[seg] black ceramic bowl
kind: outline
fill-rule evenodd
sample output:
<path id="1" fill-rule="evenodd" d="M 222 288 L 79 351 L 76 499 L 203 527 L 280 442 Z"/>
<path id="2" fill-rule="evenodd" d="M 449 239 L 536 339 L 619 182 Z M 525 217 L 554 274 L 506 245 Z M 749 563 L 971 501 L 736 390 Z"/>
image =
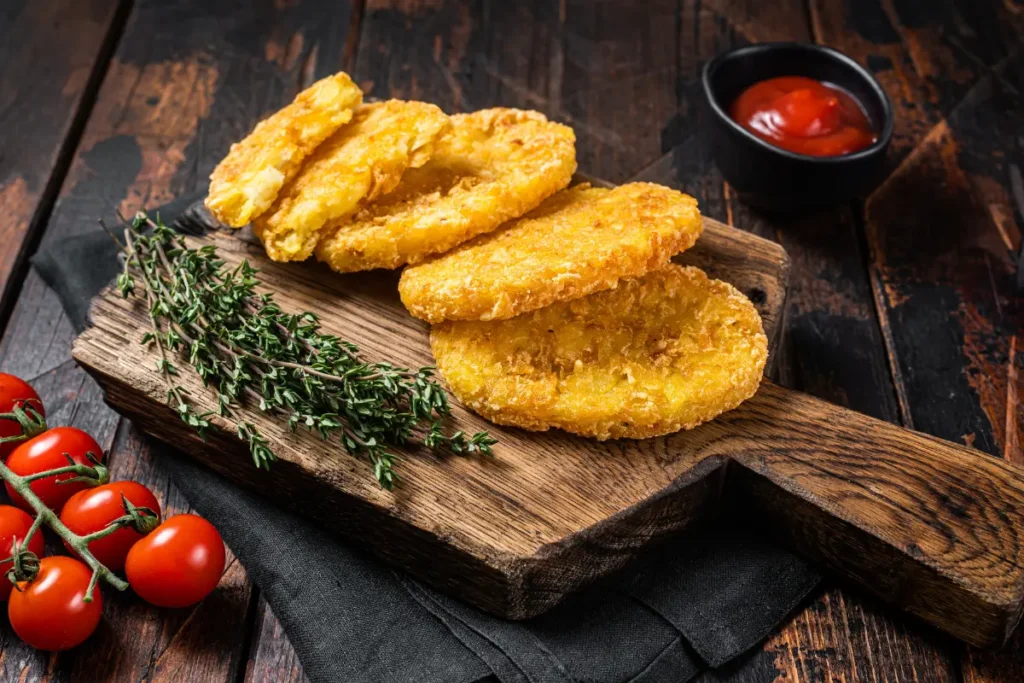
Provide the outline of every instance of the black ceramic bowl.
<path id="1" fill-rule="evenodd" d="M 791 211 L 841 203 L 868 194 L 883 177 L 886 151 L 893 131 L 893 108 L 883 89 L 867 71 L 849 57 L 826 47 L 795 43 L 765 43 L 737 49 L 717 56 L 706 65 L 703 74 L 703 88 L 709 106 L 712 149 L 719 169 L 744 202 L 768 210 Z M 848 91 L 863 105 L 874 129 L 878 132 L 878 140 L 868 148 L 846 155 L 831 157 L 815 157 L 786 151 L 755 136 L 729 117 L 728 108 L 744 89 L 760 81 L 779 76 L 804 76 L 831 83 Z"/>

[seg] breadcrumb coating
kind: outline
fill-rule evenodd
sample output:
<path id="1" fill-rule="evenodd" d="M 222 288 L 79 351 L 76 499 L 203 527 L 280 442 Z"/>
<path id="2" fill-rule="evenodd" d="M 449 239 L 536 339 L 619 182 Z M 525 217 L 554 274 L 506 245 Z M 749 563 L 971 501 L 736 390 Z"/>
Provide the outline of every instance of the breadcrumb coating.
<path id="1" fill-rule="evenodd" d="M 212 173 L 206 206 L 219 221 L 232 227 L 243 227 L 270 207 L 282 186 L 297 173 L 303 160 L 321 143 L 352 118 L 354 109 L 362 102 L 362 93 L 346 73 L 340 72 L 315 83 L 300 93 L 293 102 L 257 124 L 252 133 L 241 141 L 232 145 L 229 152 Z"/>
<path id="2" fill-rule="evenodd" d="M 276 261 L 300 261 L 310 257 L 326 222 L 353 214 L 363 202 L 371 202 L 394 189 L 407 169 L 422 166 L 433 155 L 436 139 L 450 128 L 449 118 L 437 106 L 425 103 L 391 100 L 359 106 L 352 119 L 312 153 L 294 178 L 282 188 L 275 203 L 268 212 L 253 221 L 254 232 L 263 242 L 269 256 Z"/>
<path id="3" fill-rule="evenodd" d="M 437 142 L 434 156 L 423 167 L 408 170 L 394 191 L 366 205 L 352 217 L 330 223 L 315 252 L 318 259 L 340 272 L 399 267 L 408 263 L 418 263 L 433 254 L 442 253 L 478 235 L 492 231 L 505 222 L 537 207 L 544 199 L 568 185 L 576 168 L 575 135 L 569 127 L 549 121 L 538 112 L 498 108 L 451 116 L 452 132 Z"/>
<path id="4" fill-rule="evenodd" d="M 708 278 L 700 269 L 672 264 L 641 278 L 625 281 L 617 288 L 545 308 L 508 320 L 488 322 L 448 321 L 432 328 L 431 345 L 439 370 L 456 397 L 475 412 L 496 423 L 540 431 L 554 427 L 601 440 L 616 438 L 649 438 L 691 428 L 739 405 L 757 391 L 767 357 L 767 342 L 758 313 L 750 301 L 730 284 Z"/>
<path id="5" fill-rule="evenodd" d="M 503 320 L 561 301 L 565 301 L 615 287 L 620 280 L 639 276 L 665 266 L 674 255 L 694 245 L 704 226 L 694 198 L 667 187 L 648 183 L 630 183 L 610 190 L 580 185 L 554 195 L 529 214 L 448 253 L 404 271 L 399 286 L 402 301 L 413 315 L 433 323 L 445 320 Z"/>

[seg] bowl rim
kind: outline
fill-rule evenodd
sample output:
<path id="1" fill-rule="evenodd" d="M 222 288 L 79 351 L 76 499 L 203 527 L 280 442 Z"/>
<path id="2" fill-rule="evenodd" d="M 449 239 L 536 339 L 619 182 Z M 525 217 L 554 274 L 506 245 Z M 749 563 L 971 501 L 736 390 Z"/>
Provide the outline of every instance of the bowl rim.
<path id="1" fill-rule="evenodd" d="M 702 71 L 702 84 L 705 97 L 714 114 L 733 130 L 760 148 L 789 159 L 824 164 L 838 164 L 854 162 L 883 152 L 890 143 L 894 128 L 894 113 L 890 98 L 875 77 L 855 60 L 842 52 L 826 46 L 808 43 L 792 42 L 765 42 L 736 48 L 719 54 L 707 62 Z M 730 117 L 720 104 L 711 87 L 711 81 L 715 72 L 725 61 L 744 56 L 749 53 L 767 52 L 791 50 L 822 53 L 854 72 L 869 85 L 882 105 L 883 121 L 878 140 L 868 147 L 848 154 L 833 156 L 813 156 L 790 151 L 772 144 L 753 134 Z"/>

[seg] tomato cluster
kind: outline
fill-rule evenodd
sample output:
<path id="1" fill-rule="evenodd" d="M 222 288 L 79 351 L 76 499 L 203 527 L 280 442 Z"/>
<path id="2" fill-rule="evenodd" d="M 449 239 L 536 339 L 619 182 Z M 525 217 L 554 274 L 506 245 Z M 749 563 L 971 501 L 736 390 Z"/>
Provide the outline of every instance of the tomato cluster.
<path id="1" fill-rule="evenodd" d="M 22 640 L 38 649 L 60 651 L 79 645 L 94 632 L 102 616 L 102 597 L 97 587 L 87 599 L 94 571 L 76 556 L 45 556 L 43 533 L 32 530 L 36 510 L 25 497 L 34 498 L 59 516 L 59 520 L 70 534 L 60 533 L 70 554 L 79 555 L 72 543 L 112 572 L 124 572 L 135 593 L 155 606 L 184 607 L 202 600 L 217 586 L 225 565 L 225 547 L 219 534 L 209 522 L 195 515 L 175 515 L 162 522 L 159 502 L 150 489 L 132 480 L 104 483 L 103 450 L 89 434 L 72 427 L 55 427 L 19 442 L 1 440 L 22 434 L 23 426 L 15 420 L 0 417 L 0 459 L 6 458 L 7 469 L 27 482 L 32 495 L 21 485 L 22 496 L 9 479 L 4 482 L 13 505 L 0 505 L 0 558 L 0 571 L 12 581 L 0 580 L 0 601 L 8 600 L 8 614 L 13 629 Z M 0 414 L 9 415 L 20 409 L 44 416 L 43 402 L 27 383 L 11 375 L 0 373 Z M 38 475 L 59 469 L 67 470 L 45 476 Z M 16 578 L 16 559 L 22 575 Z M 94 472 L 96 477 L 83 475 L 83 471 Z M 23 540 L 31 533 L 27 547 Z"/>

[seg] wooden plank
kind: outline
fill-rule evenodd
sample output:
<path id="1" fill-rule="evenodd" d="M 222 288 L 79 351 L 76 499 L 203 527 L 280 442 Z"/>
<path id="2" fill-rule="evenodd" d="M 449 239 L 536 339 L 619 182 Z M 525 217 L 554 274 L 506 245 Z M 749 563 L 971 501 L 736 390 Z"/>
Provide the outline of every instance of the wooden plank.
<path id="1" fill-rule="evenodd" d="M 956 137 L 963 133 L 969 146 L 978 130 L 964 129 L 972 120 L 998 111 L 992 103 L 965 103 L 963 110 L 954 111 L 948 123 L 940 124 L 870 198 L 865 213 L 867 237 L 872 250 L 871 268 L 897 375 L 905 421 L 919 429 L 968 444 L 1012 461 L 1022 462 L 1019 436 L 1023 423 L 1017 398 L 1021 389 L 1014 308 L 1017 304 L 1015 251 L 1020 246 L 1020 230 L 1011 209 L 1002 225 L 992 220 L 999 207 L 987 202 L 979 190 L 1004 186 L 1004 207 L 1011 207 L 1008 189 L 1010 168 L 1024 163 L 1024 154 L 1010 147 L 1003 162 L 972 172 L 965 170 L 969 148 L 962 148 Z M 889 226 L 907 217 L 913 217 L 906 230 L 892 230 Z M 1007 116 L 1019 116 L 1024 107 L 1007 112 Z M 988 130 L 998 130 L 996 122 L 987 121 Z"/>
<path id="2" fill-rule="evenodd" d="M 560 106 L 566 122 L 573 126 L 577 133 L 580 169 L 613 182 L 620 182 L 664 152 L 666 125 L 673 121 L 679 110 L 676 94 L 679 72 L 677 45 L 681 9 L 678 2 L 659 0 L 655 2 L 570 3 L 567 7 L 562 28 L 565 64 L 561 74 L 560 92 L 552 92 L 553 104 Z"/>
<path id="3" fill-rule="evenodd" d="M 359 83 L 371 96 L 423 99 L 437 104 L 450 113 L 501 105 L 533 109 L 551 113 L 548 93 L 559 90 L 558 73 L 562 67 L 560 22 L 561 4 L 536 0 L 524 2 L 421 2 L 417 0 L 367 0 L 353 73 Z"/>
<path id="4" fill-rule="evenodd" d="M 533 0 L 525 2 L 419 2 L 415 0 L 368 0 L 355 68 L 356 80 L 375 96 L 423 98 L 450 112 L 502 105 L 538 110 L 575 128 L 580 169 L 594 176 L 617 182 L 661 153 L 660 122 L 675 115 L 676 36 L 677 2 L 670 0 L 643 3 Z"/>
<path id="5" fill-rule="evenodd" d="M 1009 191 L 1013 165 L 1020 165 L 1020 42 L 1024 23 L 1019 11 L 1004 3 L 914 5 L 907 3 L 857 3 L 858 15 L 836 4 L 814 2 L 811 11 L 826 41 L 848 51 L 876 72 L 897 108 L 894 161 L 901 161 L 891 177 L 870 199 L 865 210 L 867 242 L 871 253 L 871 272 L 895 377 L 903 421 L 925 431 L 960 440 L 1011 460 L 1020 461 L 1017 340 L 1012 318 L 1015 270 L 1011 253 L 1019 248 L 1023 206 L 1017 206 Z M 1019 680 L 1024 674 L 1024 653 L 1019 636 L 999 654 L 969 650 L 960 673 L 963 680 Z M 893 230 L 902 215 L 914 217 L 907 229 Z"/>
<path id="6" fill-rule="evenodd" d="M 1024 634 L 1019 628 L 1007 645 L 997 650 L 985 650 L 968 647 L 962 656 L 961 672 L 963 683 L 1013 683 L 1024 679 Z"/>
<path id="7" fill-rule="evenodd" d="M 926 681 L 956 681 L 956 655 L 963 648 L 944 635 L 933 631 L 917 621 L 894 614 L 889 607 L 859 592 L 833 586 L 796 616 L 788 626 L 769 638 L 763 649 L 772 655 L 772 672 L 764 677 L 751 677 L 751 683 L 767 680 L 798 681 L 830 681 L 838 683 L 856 683 L 862 681 Z"/>
<path id="8" fill-rule="evenodd" d="M 5 6 L 0 18 L 0 137 L 0 245 L 0 330 L 13 304 L 13 297 L 25 268 L 25 260 L 41 221 L 45 221 L 65 171 L 67 157 L 74 149 L 81 127 L 124 18 L 118 0 L 17 0 Z"/>
<path id="9" fill-rule="evenodd" d="M 827 44 L 852 56 L 873 73 L 888 93 L 894 105 L 895 123 L 891 157 L 894 164 L 908 154 L 968 93 L 989 70 L 1005 61 L 1018 44 L 1024 18 L 1015 3 L 993 2 L 918 3 L 889 0 L 848 0 L 841 2 L 810 0 L 810 12 L 815 36 Z"/>
<path id="10" fill-rule="evenodd" d="M 117 204 L 129 212 L 141 206 L 153 206 L 206 185 L 206 176 L 231 143 L 244 135 L 266 111 L 278 108 L 312 79 L 333 71 L 344 56 L 351 15 L 348 3 L 305 2 L 241 7 L 227 1 L 197 2 L 140 3 L 133 11 L 99 95 L 43 241 L 58 240 L 90 228 Z M 214 595 L 193 610 L 178 612 L 149 608 L 131 596 L 110 597 L 106 609 L 106 626 L 90 642 L 91 649 L 50 658 L 22 646 L 6 627 L 0 630 L 0 681 L 40 677 L 58 680 L 123 681 L 122 674 L 166 680 L 234 680 L 244 663 L 250 585 L 235 562 Z M 69 359 L 74 333 L 54 296 L 34 273 L 29 273 L 0 347 L 0 369 L 31 379 L 47 403 L 54 424 L 75 424 L 93 432 L 103 445 L 112 446 L 115 471 L 142 481 L 178 510 L 185 506 L 169 481 L 151 468 L 147 451 L 127 426 L 118 427 L 117 416 L 104 406 L 95 385 Z"/>
<path id="11" fill-rule="evenodd" d="M 253 635 L 252 648 L 245 676 L 245 683 L 307 683 L 307 679 L 303 672 L 302 666 L 283 629 L 267 603 L 261 598 L 258 602 L 256 631 Z"/>
<path id="12" fill-rule="evenodd" d="M 680 66 L 680 114 L 662 136 L 675 146 L 637 176 L 681 188 L 699 198 L 703 212 L 743 229 L 780 241 L 792 258 L 791 283 L 782 343 L 776 355 L 778 379 L 784 384 L 890 422 L 899 419 L 887 360 L 877 323 L 858 225 L 852 211 L 846 207 L 799 217 L 764 215 L 741 204 L 717 170 L 701 132 L 703 101 L 699 79 L 704 62 L 722 50 L 751 42 L 813 40 L 804 2 L 749 2 L 742 0 L 720 0 L 709 4 L 684 3 L 679 29 Z M 830 586 L 762 645 L 762 651 L 741 666 L 751 680 L 818 681 L 826 670 L 831 680 L 860 681 L 875 671 L 920 672 L 921 680 L 954 681 L 953 657 L 941 649 L 944 643 L 899 615 L 864 598 Z"/>
<path id="13" fill-rule="evenodd" d="M 932 129 L 871 198 L 865 210 L 866 234 L 872 253 L 871 267 L 881 308 L 905 421 L 924 431 L 955 439 L 1014 462 L 1024 461 L 1019 437 L 1024 421 L 1018 398 L 1021 392 L 1019 342 L 1015 310 L 1021 296 L 1016 287 L 1022 211 L 1011 195 L 1011 173 L 1024 167 L 1024 152 L 1020 145 L 1022 66 L 1019 51 L 976 82 L 960 104 Z M 1017 680 L 1024 670 L 1024 655 L 1018 639 L 1014 648 L 996 655 L 973 651 L 964 659 L 964 680 Z M 894 231 L 886 227 L 906 215 L 914 215 L 913 230 Z"/>

